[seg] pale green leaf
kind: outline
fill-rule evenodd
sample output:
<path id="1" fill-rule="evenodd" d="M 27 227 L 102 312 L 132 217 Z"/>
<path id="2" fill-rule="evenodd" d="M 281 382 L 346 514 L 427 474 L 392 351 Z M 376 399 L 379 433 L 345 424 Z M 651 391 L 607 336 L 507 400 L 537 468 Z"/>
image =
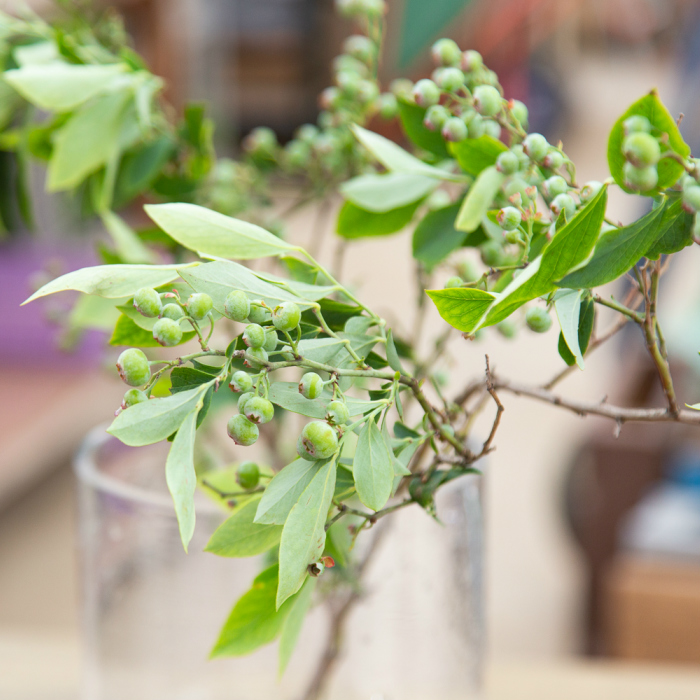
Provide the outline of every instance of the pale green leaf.
<path id="1" fill-rule="evenodd" d="M 280 637 L 279 650 L 279 659 L 278 674 L 282 677 L 291 657 L 302 629 L 306 615 L 311 606 L 312 596 L 318 579 L 309 577 L 300 590 L 292 599 L 293 604 L 283 624 Z"/>
<path id="2" fill-rule="evenodd" d="M 377 511 L 384 507 L 391 495 L 394 475 L 394 457 L 390 446 L 373 419 L 366 422 L 359 435 L 353 462 L 353 472 L 358 495 L 362 503 L 372 510 Z"/>
<path id="3" fill-rule="evenodd" d="M 492 166 L 481 171 L 477 178 L 468 191 L 458 215 L 455 224 L 456 229 L 467 232 L 475 231 L 481 224 L 489 209 L 493 208 L 493 202 L 505 179 L 505 175 Z"/>
<path id="4" fill-rule="evenodd" d="M 29 66 L 37 66 L 51 64 L 59 62 L 66 63 L 62 58 L 54 41 L 40 41 L 29 44 L 17 46 L 13 49 L 12 54 L 18 66 L 22 68 Z M 0 26 L 0 36 L 5 36 L 5 27 L 3 22 Z M 17 33 L 18 28 L 15 28 L 11 33 Z"/>
<path id="5" fill-rule="evenodd" d="M 126 300 L 105 299 L 95 296 L 80 296 L 73 307 L 69 319 L 69 324 L 72 328 L 95 329 L 103 331 L 112 331 L 120 315 L 120 311 L 117 307 L 120 301 Z"/>
<path id="6" fill-rule="evenodd" d="M 426 292 L 435 304 L 442 318 L 456 329 L 468 333 L 474 331 L 480 320 L 497 297 L 493 294 L 480 289 L 463 287 L 446 289 L 426 290 Z"/>
<path id="7" fill-rule="evenodd" d="M 111 236 L 117 252 L 121 258 L 127 262 L 132 263 L 151 262 L 154 258 L 153 253 L 146 247 L 133 230 L 123 219 L 111 211 L 104 211 L 100 215 L 104 225 Z"/>
<path id="8" fill-rule="evenodd" d="M 293 294 L 307 301 L 314 302 L 318 301 L 342 289 L 341 285 L 325 286 L 319 285 L 293 280 L 286 279 L 273 274 L 257 271 L 252 272 L 261 279 L 279 286 Z"/>
<path id="9" fill-rule="evenodd" d="M 383 175 L 371 174 L 362 175 L 347 181 L 340 186 L 339 190 L 343 197 L 357 206 L 363 209 L 374 212 L 386 212 L 396 208 L 404 206 L 423 199 L 437 187 L 439 183 L 433 178 L 410 173 L 395 172 Z"/>
<path id="10" fill-rule="evenodd" d="M 499 154 L 509 149 L 502 142 L 488 135 L 484 135 L 476 139 L 468 138 L 458 142 L 449 143 L 449 149 L 451 153 L 457 160 L 461 168 L 469 174 L 476 176 L 488 167 L 495 165 Z"/>
<path id="11" fill-rule="evenodd" d="M 386 351 L 387 361 L 390 367 L 397 372 L 404 372 L 394 341 L 392 331 L 390 328 L 387 333 Z"/>
<path id="12" fill-rule="evenodd" d="M 389 235 L 402 230 L 411 222 L 417 209 L 421 203 L 421 200 L 384 212 L 372 212 L 357 206 L 349 201 L 345 201 L 339 212 L 336 227 L 338 235 L 348 240 Z"/>
<path id="13" fill-rule="evenodd" d="M 562 334 L 567 345 L 574 357 L 577 365 L 582 371 L 584 368 L 584 362 L 581 350 L 579 346 L 579 329 L 580 301 L 583 290 L 560 290 L 554 294 L 554 306 L 559 322 Z"/>

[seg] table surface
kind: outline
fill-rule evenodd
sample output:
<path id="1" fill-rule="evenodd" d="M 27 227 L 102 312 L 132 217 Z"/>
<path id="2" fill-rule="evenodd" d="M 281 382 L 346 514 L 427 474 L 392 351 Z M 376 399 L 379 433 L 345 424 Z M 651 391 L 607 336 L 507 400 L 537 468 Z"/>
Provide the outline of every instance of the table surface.
<path id="1" fill-rule="evenodd" d="M 666 697 L 675 700 L 698 700 L 700 696 L 700 667 L 675 667 L 573 659 L 557 661 L 493 662 L 487 668 L 487 700 L 658 700 Z M 75 638 L 44 633 L 0 630 L 0 698 L 11 700 L 78 700 L 80 668 L 80 648 Z"/>

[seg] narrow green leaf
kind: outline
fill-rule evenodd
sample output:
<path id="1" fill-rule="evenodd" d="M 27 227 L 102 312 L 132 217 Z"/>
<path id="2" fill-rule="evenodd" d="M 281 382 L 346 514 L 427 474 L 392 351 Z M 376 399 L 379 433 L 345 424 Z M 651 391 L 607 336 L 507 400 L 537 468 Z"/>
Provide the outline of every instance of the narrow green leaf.
<path id="1" fill-rule="evenodd" d="M 336 471 L 336 460 L 332 459 L 318 471 L 290 512 L 282 532 L 279 555 L 280 569 L 276 602 L 278 610 L 289 597 L 295 594 L 302 586 L 307 576 L 307 569 L 309 565 L 316 562 L 323 552 L 325 541 L 325 525 L 335 487 Z"/>
<path id="2" fill-rule="evenodd" d="M 376 512 L 384 507 L 391 495 L 394 475 L 393 454 L 389 445 L 374 420 L 367 420 L 359 435 L 353 462 L 353 471 L 358 495 L 362 503 Z"/>
<path id="3" fill-rule="evenodd" d="M 503 174 L 493 166 L 483 169 L 469 189 L 456 219 L 455 228 L 467 232 L 475 231 L 481 224 L 488 210 L 492 208 L 494 199 L 505 179 Z"/>
<path id="4" fill-rule="evenodd" d="M 293 604 L 282 626 L 279 647 L 279 660 L 278 673 L 280 677 L 284 674 L 297 642 L 303 626 L 304 620 L 311 606 L 312 596 L 318 579 L 309 577 L 300 590 L 293 598 Z"/>
<path id="5" fill-rule="evenodd" d="M 195 407 L 184 419 L 175 436 L 166 461 L 166 481 L 173 500 L 183 546 L 186 552 L 194 532 L 195 524 L 195 513 L 194 496 L 197 484 L 197 480 L 194 464 L 194 448 L 196 428 L 196 424 L 199 408 Z"/>
<path id="6" fill-rule="evenodd" d="M 115 246 L 117 252 L 122 259 L 129 263 L 134 263 L 151 262 L 154 257 L 152 252 L 146 247 L 133 230 L 123 219 L 111 211 L 105 211 L 100 214 L 103 223 L 113 239 Z"/>
<path id="7" fill-rule="evenodd" d="M 282 529 L 280 525 L 257 523 L 254 519 L 261 499 L 257 497 L 238 507 L 230 517 L 216 529 L 204 550 L 223 557 L 242 558 L 262 554 L 278 544 L 280 540 Z"/>
<path id="8" fill-rule="evenodd" d="M 458 230 L 455 226 L 457 216 L 461 207 L 461 202 L 453 204 L 427 213 L 416 227 L 413 234 L 412 245 L 413 257 L 423 263 L 428 270 L 430 270 L 445 259 L 455 250 L 464 244 L 466 236 L 464 231 Z"/>
<path id="9" fill-rule="evenodd" d="M 584 362 L 578 340 L 579 328 L 580 301 L 581 301 L 582 290 L 561 290 L 555 293 L 554 300 L 554 304 L 563 337 L 577 364 L 580 369 L 584 370 Z"/>
<path id="10" fill-rule="evenodd" d="M 448 323 L 460 331 L 469 333 L 475 330 L 480 320 L 497 297 L 497 296 L 486 291 L 474 288 L 462 288 L 426 290 L 426 292 L 435 304 L 442 318 Z"/>
<path id="11" fill-rule="evenodd" d="M 387 333 L 386 352 L 387 360 L 390 367 L 396 371 L 400 372 L 404 371 L 394 342 L 392 330 L 390 328 Z"/>
<path id="12" fill-rule="evenodd" d="M 488 135 L 484 135 L 476 139 L 469 138 L 458 142 L 450 143 L 449 150 L 456 159 L 463 170 L 472 175 L 477 176 L 485 169 L 495 164 L 499 154 L 509 149 L 502 142 Z"/>
<path id="13" fill-rule="evenodd" d="M 336 231 L 342 237 L 346 239 L 354 239 L 368 237 L 388 235 L 400 231 L 410 223 L 417 209 L 421 202 L 419 201 L 381 213 L 373 212 L 361 208 L 346 200 L 339 212 Z"/>
<path id="14" fill-rule="evenodd" d="M 678 197 L 670 196 L 666 204 L 663 220 L 659 224 L 659 234 L 657 240 L 645 251 L 645 257 L 655 260 L 661 255 L 669 255 L 678 252 L 693 243 L 693 226 L 695 216 L 682 208 L 682 203 Z"/>
<path id="15" fill-rule="evenodd" d="M 258 504 L 254 522 L 265 524 L 283 525 L 292 509 L 305 489 L 325 462 L 309 461 L 298 458 L 276 474 L 267 486 Z"/>
<path id="16" fill-rule="evenodd" d="M 423 199 L 435 189 L 439 183 L 434 178 L 408 173 L 401 173 L 396 172 L 382 175 L 372 174 L 361 175 L 345 182 L 338 189 L 346 200 L 365 210 L 378 213 L 385 212 L 404 206 Z"/>
<path id="17" fill-rule="evenodd" d="M 580 306 L 578 328 L 578 345 L 581 355 L 585 356 L 592 334 L 595 318 L 595 303 L 591 297 L 587 297 L 581 301 Z M 558 350 L 560 355 L 567 365 L 571 366 L 576 362 L 576 358 L 570 350 L 563 335 L 560 333 L 558 346 Z"/>
<path id="18" fill-rule="evenodd" d="M 216 376 L 221 368 L 212 368 L 213 372 L 206 371 L 184 366 L 186 367 L 177 367 L 172 370 L 170 374 L 171 384 L 171 393 L 174 394 L 194 388 L 211 382 L 213 376 Z"/>
<path id="19" fill-rule="evenodd" d="M 432 153 L 442 159 L 450 157 L 445 140 L 439 131 L 431 131 L 423 125 L 426 109 L 419 106 L 412 102 L 408 102 L 399 98 L 398 103 L 400 120 L 405 133 L 412 143 L 421 148 Z"/>
<path id="20" fill-rule="evenodd" d="M 294 382 L 275 382 L 271 384 L 268 397 L 271 402 L 289 411 L 312 418 L 323 419 L 326 413 L 327 405 L 333 400 L 332 393 L 326 392 L 318 399 L 307 399 L 299 393 L 298 384 Z M 346 404 L 350 416 L 356 416 L 382 405 L 383 401 L 369 401 L 348 396 L 346 400 Z"/>
<path id="21" fill-rule="evenodd" d="M 121 315 L 116 305 L 116 300 L 105 299 L 100 297 L 83 295 L 79 297 L 72 309 L 70 314 L 69 323 L 71 328 L 96 329 L 103 331 L 110 331 L 114 329 L 115 324 Z"/>
<path id="22" fill-rule="evenodd" d="M 241 260 L 280 255 L 297 249 L 291 245 L 260 227 L 251 223 L 230 217 L 197 205 L 185 203 L 169 203 L 156 205 L 146 205 L 145 209 L 150 218 L 171 237 L 183 246 L 200 254 Z"/>
<path id="23" fill-rule="evenodd" d="M 113 346 L 150 347 L 159 347 L 159 345 L 153 337 L 152 333 L 140 327 L 130 318 L 126 315 L 122 313 L 119 317 L 115 325 L 109 344 Z M 183 334 L 183 342 L 185 340 Z"/>

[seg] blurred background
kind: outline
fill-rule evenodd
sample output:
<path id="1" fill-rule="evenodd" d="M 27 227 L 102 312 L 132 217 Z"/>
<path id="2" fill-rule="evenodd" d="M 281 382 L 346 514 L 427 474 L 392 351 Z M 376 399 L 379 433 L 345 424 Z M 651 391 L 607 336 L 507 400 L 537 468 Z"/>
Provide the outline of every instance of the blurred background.
<path id="1" fill-rule="evenodd" d="M 612 425 L 509 396 L 496 450 L 490 459 L 485 486 L 488 646 L 492 659 L 560 659 L 580 655 L 700 665 L 700 435 L 688 427 L 626 425 L 616 439 Z M 79 625 L 74 496 L 70 457 L 89 428 L 110 419 L 123 391 L 111 368 L 118 351 L 107 347 L 105 334 L 90 333 L 80 339 L 51 322 L 66 315 L 64 300 L 18 309 L 19 304 L 41 280 L 95 261 L 91 243 L 101 235 L 87 223 L 79 233 L 66 205 L 42 200 L 37 210 L 37 233 L 8 232 L 0 241 L 0 295 L 4 316 L 0 344 L 0 633 L 35 631 L 77 637 Z M 454 38 L 462 48 L 476 48 L 499 75 L 507 95 L 530 105 L 530 130 L 543 132 L 553 144 L 560 140 L 578 168 L 578 181 L 607 178 L 606 147 L 609 128 L 630 103 L 656 86 L 673 115 L 684 114 L 681 130 L 696 155 L 700 139 L 700 3 L 690 0 L 389 0 L 389 38 L 381 73 L 384 83 L 402 74 L 415 79 L 430 75 L 429 46 L 439 35 Z M 330 81 L 329 64 L 352 27 L 337 17 L 329 0 L 124 0 L 110 3 L 124 14 L 127 28 L 152 71 L 167 80 L 167 97 L 177 110 L 192 98 L 210 101 L 219 155 L 235 155 L 241 138 L 256 125 L 270 126 L 284 142 L 300 124 L 317 119 L 317 95 Z M 560 390 L 568 395 L 623 404 L 658 405 L 662 398 L 634 327 L 587 359 L 586 370 L 567 379 Z M 681 401 L 700 401 L 700 253 L 694 245 L 664 280 L 661 303 Z M 376 308 L 409 329 L 414 294 L 404 272 L 410 266 L 410 231 L 392 237 L 353 243 L 346 253 L 344 271 L 366 299 L 380 299 Z M 544 337 L 523 333 L 516 346 L 492 332 L 481 343 L 454 342 L 451 380 L 455 391 L 471 377 L 481 376 L 485 351 L 501 375 L 541 384 L 562 368 L 553 331 Z M 610 218 L 626 222 L 641 214 L 639 200 L 616 191 L 611 194 Z M 305 244 L 313 214 L 303 210 L 290 219 L 286 235 Z M 320 255 L 330 260 L 336 243 L 330 227 Z M 30 2 L 39 13 L 52 13 L 51 3 Z M 441 321 L 434 313 L 425 333 L 438 332 Z M 44 172 L 32 173 L 36 191 L 43 189 Z M 383 263 L 389 253 L 397 260 L 391 270 Z"/>

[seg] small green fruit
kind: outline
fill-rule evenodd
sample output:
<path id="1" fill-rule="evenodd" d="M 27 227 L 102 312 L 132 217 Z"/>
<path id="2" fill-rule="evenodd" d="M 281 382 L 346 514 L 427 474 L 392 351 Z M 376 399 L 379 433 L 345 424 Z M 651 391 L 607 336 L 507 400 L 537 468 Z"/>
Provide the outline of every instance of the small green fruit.
<path id="1" fill-rule="evenodd" d="M 243 341 L 248 348 L 262 348 L 265 343 L 265 331 L 260 325 L 252 323 L 252 324 L 247 325 L 242 335 Z"/>
<path id="2" fill-rule="evenodd" d="M 441 131 L 443 138 L 448 141 L 453 142 L 458 142 L 467 138 L 468 134 L 468 128 L 462 120 L 458 117 L 450 117 L 445 122 Z"/>
<path id="3" fill-rule="evenodd" d="M 455 288 L 459 288 L 464 284 L 464 280 L 458 276 L 451 276 L 446 282 L 444 286 L 445 289 Z"/>
<path id="4" fill-rule="evenodd" d="M 388 92 L 380 95 L 375 102 L 375 107 L 382 119 L 389 120 L 395 118 L 398 113 L 398 102 L 394 94 Z"/>
<path id="5" fill-rule="evenodd" d="M 271 313 L 268 308 L 264 307 L 262 300 L 256 300 L 251 303 L 251 307 L 248 316 L 249 323 L 255 323 L 260 325 L 264 325 L 270 322 L 271 318 Z"/>
<path id="6" fill-rule="evenodd" d="M 530 307 L 526 313 L 526 323 L 531 330 L 538 333 L 544 333 L 548 331 L 552 325 L 552 321 L 551 317 L 547 311 L 540 307 Z"/>
<path id="7" fill-rule="evenodd" d="M 287 301 L 275 307 L 272 313 L 272 322 L 276 329 L 283 332 L 287 332 L 291 331 L 297 327 L 301 319 L 301 311 L 298 305 L 294 302 Z"/>
<path id="8" fill-rule="evenodd" d="M 230 319 L 239 322 L 245 321 L 249 316 L 251 312 L 251 307 L 250 302 L 246 294 L 239 290 L 234 290 L 227 295 L 224 304 L 224 314 Z"/>
<path id="9" fill-rule="evenodd" d="M 508 320 L 504 320 L 499 323 L 495 326 L 496 329 L 504 338 L 511 339 L 517 334 L 517 327 L 512 321 Z"/>
<path id="10" fill-rule="evenodd" d="M 458 68 L 453 67 L 443 68 L 438 79 L 437 83 L 440 88 L 448 92 L 456 92 L 461 89 L 464 85 L 465 80 L 463 72 Z"/>
<path id="11" fill-rule="evenodd" d="M 642 192 L 655 189 L 658 183 L 658 173 L 656 167 L 652 165 L 644 168 L 637 168 L 630 162 L 626 162 L 623 168 L 623 173 L 625 185 L 632 190 Z"/>
<path id="12" fill-rule="evenodd" d="M 700 211 L 700 186 L 694 184 L 684 188 L 682 195 L 682 205 L 685 210 L 690 213 L 695 213 Z"/>
<path id="13" fill-rule="evenodd" d="M 145 317 L 154 318 L 160 315 L 162 308 L 162 302 L 159 294 L 153 288 L 142 288 L 134 294 L 133 304 L 134 308 Z"/>
<path id="14" fill-rule="evenodd" d="M 543 184 L 544 190 L 548 197 L 553 198 L 568 191 L 568 184 L 563 177 L 556 175 L 545 180 Z"/>
<path id="15" fill-rule="evenodd" d="M 559 194 L 554 198 L 550 204 L 550 208 L 553 213 L 558 216 L 563 211 L 565 214 L 568 221 L 576 212 L 576 204 L 571 196 L 567 194 Z"/>
<path id="16" fill-rule="evenodd" d="M 257 127 L 248 134 L 243 141 L 243 147 L 245 151 L 253 155 L 268 157 L 273 156 L 277 145 L 277 139 L 274 131 L 266 127 Z"/>
<path id="17" fill-rule="evenodd" d="M 297 453 L 301 458 L 309 460 L 318 460 L 330 458 L 338 449 L 338 440 L 336 431 L 327 423 L 322 421 L 315 421 L 305 425 L 297 441 Z"/>
<path id="18" fill-rule="evenodd" d="M 601 182 L 597 181 L 590 181 L 585 183 L 580 192 L 580 197 L 582 201 L 586 202 L 592 199 L 600 190 L 603 186 Z"/>
<path id="19" fill-rule="evenodd" d="M 504 258 L 502 247 L 497 241 L 488 241 L 480 246 L 481 259 L 486 266 L 497 268 L 503 264 Z"/>
<path id="20" fill-rule="evenodd" d="M 436 131 L 441 130 L 445 123 L 451 116 L 449 111 L 443 105 L 432 105 L 427 110 L 424 117 L 423 123 L 426 128 L 432 131 Z"/>
<path id="21" fill-rule="evenodd" d="M 474 50 L 468 50 L 463 52 L 461 59 L 461 66 L 464 71 L 469 72 L 477 70 L 483 66 L 483 59 L 480 53 Z"/>
<path id="22" fill-rule="evenodd" d="M 259 368 L 260 366 L 268 361 L 268 356 L 265 350 L 262 348 L 249 348 L 246 352 L 244 362 L 245 365 L 252 368 Z"/>
<path id="23" fill-rule="evenodd" d="M 259 396 L 252 396 L 245 404 L 245 408 L 244 412 L 246 417 L 252 422 L 258 424 L 262 424 L 270 422 L 274 416 L 274 408 L 272 404 L 269 400 Z"/>
<path id="24" fill-rule="evenodd" d="M 440 98 L 440 90 L 436 84 L 430 79 L 421 79 L 414 85 L 412 93 L 415 101 L 418 105 L 426 108 L 439 102 Z"/>
<path id="25" fill-rule="evenodd" d="M 178 322 L 168 318 L 160 318 L 154 325 L 152 331 L 154 339 L 161 345 L 167 347 L 175 346 L 181 342 L 183 333 Z"/>
<path id="26" fill-rule="evenodd" d="M 499 155 L 496 161 L 496 168 L 502 173 L 506 175 L 512 175 L 520 170 L 520 161 L 517 155 L 514 152 L 510 151 L 505 151 Z"/>
<path id="27" fill-rule="evenodd" d="M 495 87 L 488 85 L 480 85 L 475 88 L 473 93 L 474 99 L 474 106 L 477 111 L 484 116 L 491 117 L 498 115 L 502 108 L 504 101 L 499 92 Z"/>
<path id="28" fill-rule="evenodd" d="M 475 139 L 479 138 L 484 135 L 485 135 L 486 131 L 485 120 L 479 114 L 475 114 L 469 121 L 468 126 L 468 134 L 469 138 Z"/>
<path id="29" fill-rule="evenodd" d="M 639 115 L 632 115 L 623 122 L 623 128 L 625 135 L 637 132 L 643 132 L 647 133 L 651 132 L 652 128 L 651 122 L 646 117 Z"/>
<path id="30" fill-rule="evenodd" d="M 241 488 L 248 490 L 256 488 L 260 479 L 260 470 L 257 464 L 251 461 L 247 461 L 240 464 L 236 472 L 236 479 Z"/>
<path id="31" fill-rule="evenodd" d="M 250 391 L 245 391 L 247 392 L 242 393 L 237 402 L 237 407 L 240 414 L 245 414 L 245 406 L 248 400 L 255 396 L 254 392 Z"/>
<path id="32" fill-rule="evenodd" d="M 467 282 L 474 282 L 481 276 L 476 264 L 470 259 L 463 259 L 457 263 L 456 268 L 461 278 Z"/>
<path id="33" fill-rule="evenodd" d="M 564 164 L 564 159 L 562 153 L 554 148 L 550 148 L 548 152 L 543 161 L 543 165 L 548 168 L 552 170 L 558 170 Z"/>
<path id="34" fill-rule="evenodd" d="M 399 78 L 392 81 L 389 86 L 390 92 L 397 97 L 407 100 L 411 97 L 414 85 L 410 79 L 404 78 Z"/>
<path id="35" fill-rule="evenodd" d="M 253 380 L 247 373 L 239 369 L 238 371 L 234 372 L 230 381 L 229 384 L 230 389 L 236 393 L 241 393 L 250 392 L 253 386 Z"/>
<path id="36" fill-rule="evenodd" d="M 335 400 L 328 404 L 325 418 L 329 422 L 336 425 L 341 425 L 346 424 L 349 419 L 349 412 L 346 404 L 341 401 Z"/>
<path id="37" fill-rule="evenodd" d="M 501 126 L 495 121 L 491 119 L 484 119 L 484 130 L 485 134 L 496 140 L 500 139 L 501 133 Z"/>
<path id="38" fill-rule="evenodd" d="M 141 349 L 134 348 L 130 348 L 123 351 L 119 356 L 116 364 L 120 377 L 127 385 L 135 387 L 144 385 L 151 379 L 151 373 L 149 364 L 146 356 Z"/>
<path id="39" fill-rule="evenodd" d="M 522 219 L 521 212 L 515 207 L 508 206 L 501 209 L 496 216 L 499 226 L 505 231 L 512 231 L 516 229 L 520 226 Z"/>
<path id="40" fill-rule="evenodd" d="M 193 293 L 189 298 L 186 305 L 188 310 L 189 316 L 196 321 L 200 321 L 207 317 L 213 306 L 212 298 L 207 293 Z"/>
<path id="41" fill-rule="evenodd" d="M 278 334 L 273 328 L 269 328 L 265 330 L 265 340 L 263 348 L 268 354 L 273 352 L 276 350 L 278 343 Z"/>
<path id="42" fill-rule="evenodd" d="M 148 395 L 144 392 L 138 389 L 130 389 L 125 393 L 120 407 L 124 410 L 129 407 L 149 400 Z"/>
<path id="43" fill-rule="evenodd" d="M 258 426 L 253 423 L 243 415 L 238 414 L 230 418 L 227 425 L 227 432 L 230 438 L 238 445 L 245 446 L 249 446 L 255 443 L 259 436 L 259 431 Z"/>
<path id="44" fill-rule="evenodd" d="M 306 399 L 316 399 L 322 394 L 324 386 L 323 379 L 317 374 L 313 372 L 307 372 L 301 379 L 298 386 L 300 392 Z"/>
<path id="45" fill-rule="evenodd" d="M 636 167 L 643 168 L 657 163 L 661 154 L 659 143 L 654 137 L 647 133 L 643 132 L 633 132 L 623 140 L 622 151 L 627 160 Z"/>
<path id="46" fill-rule="evenodd" d="M 431 55 L 435 64 L 445 66 L 454 66 L 459 65 L 462 57 L 462 53 L 456 42 L 448 38 L 441 38 L 434 43 L 431 48 Z"/>
<path id="47" fill-rule="evenodd" d="M 512 100 L 511 105 L 511 113 L 524 129 L 528 129 L 529 112 L 527 106 L 522 102 L 518 100 Z"/>
<path id="48" fill-rule="evenodd" d="M 452 204 L 452 199 L 449 193 L 442 189 L 438 189 L 431 194 L 426 202 L 428 207 L 431 211 L 436 211 Z"/>
<path id="49" fill-rule="evenodd" d="M 375 54 L 376 48 L 374 42 L 366 36 L 362 35 L 351 35 L 343 42 L 343 52 L 350 55 L 364 63 L 369 62 Z"/>
<path id="50" fill-rule="evenodd" d="M 538 133 L 532 133 L 527 136 L 523 142 L 524 151 L 532 161 L 539 163 L 546 157 L 549 149 L 549 145 L 545 137 Z"/>
<path id="51" fill-rule="evenodd" d="M 179 305 L 175 303 L 168 303 L 162 307 L 160 316 L 163 318 L 167 318 L 174 321 L 178 321 L 184 317 L 185 313 Z"/>

